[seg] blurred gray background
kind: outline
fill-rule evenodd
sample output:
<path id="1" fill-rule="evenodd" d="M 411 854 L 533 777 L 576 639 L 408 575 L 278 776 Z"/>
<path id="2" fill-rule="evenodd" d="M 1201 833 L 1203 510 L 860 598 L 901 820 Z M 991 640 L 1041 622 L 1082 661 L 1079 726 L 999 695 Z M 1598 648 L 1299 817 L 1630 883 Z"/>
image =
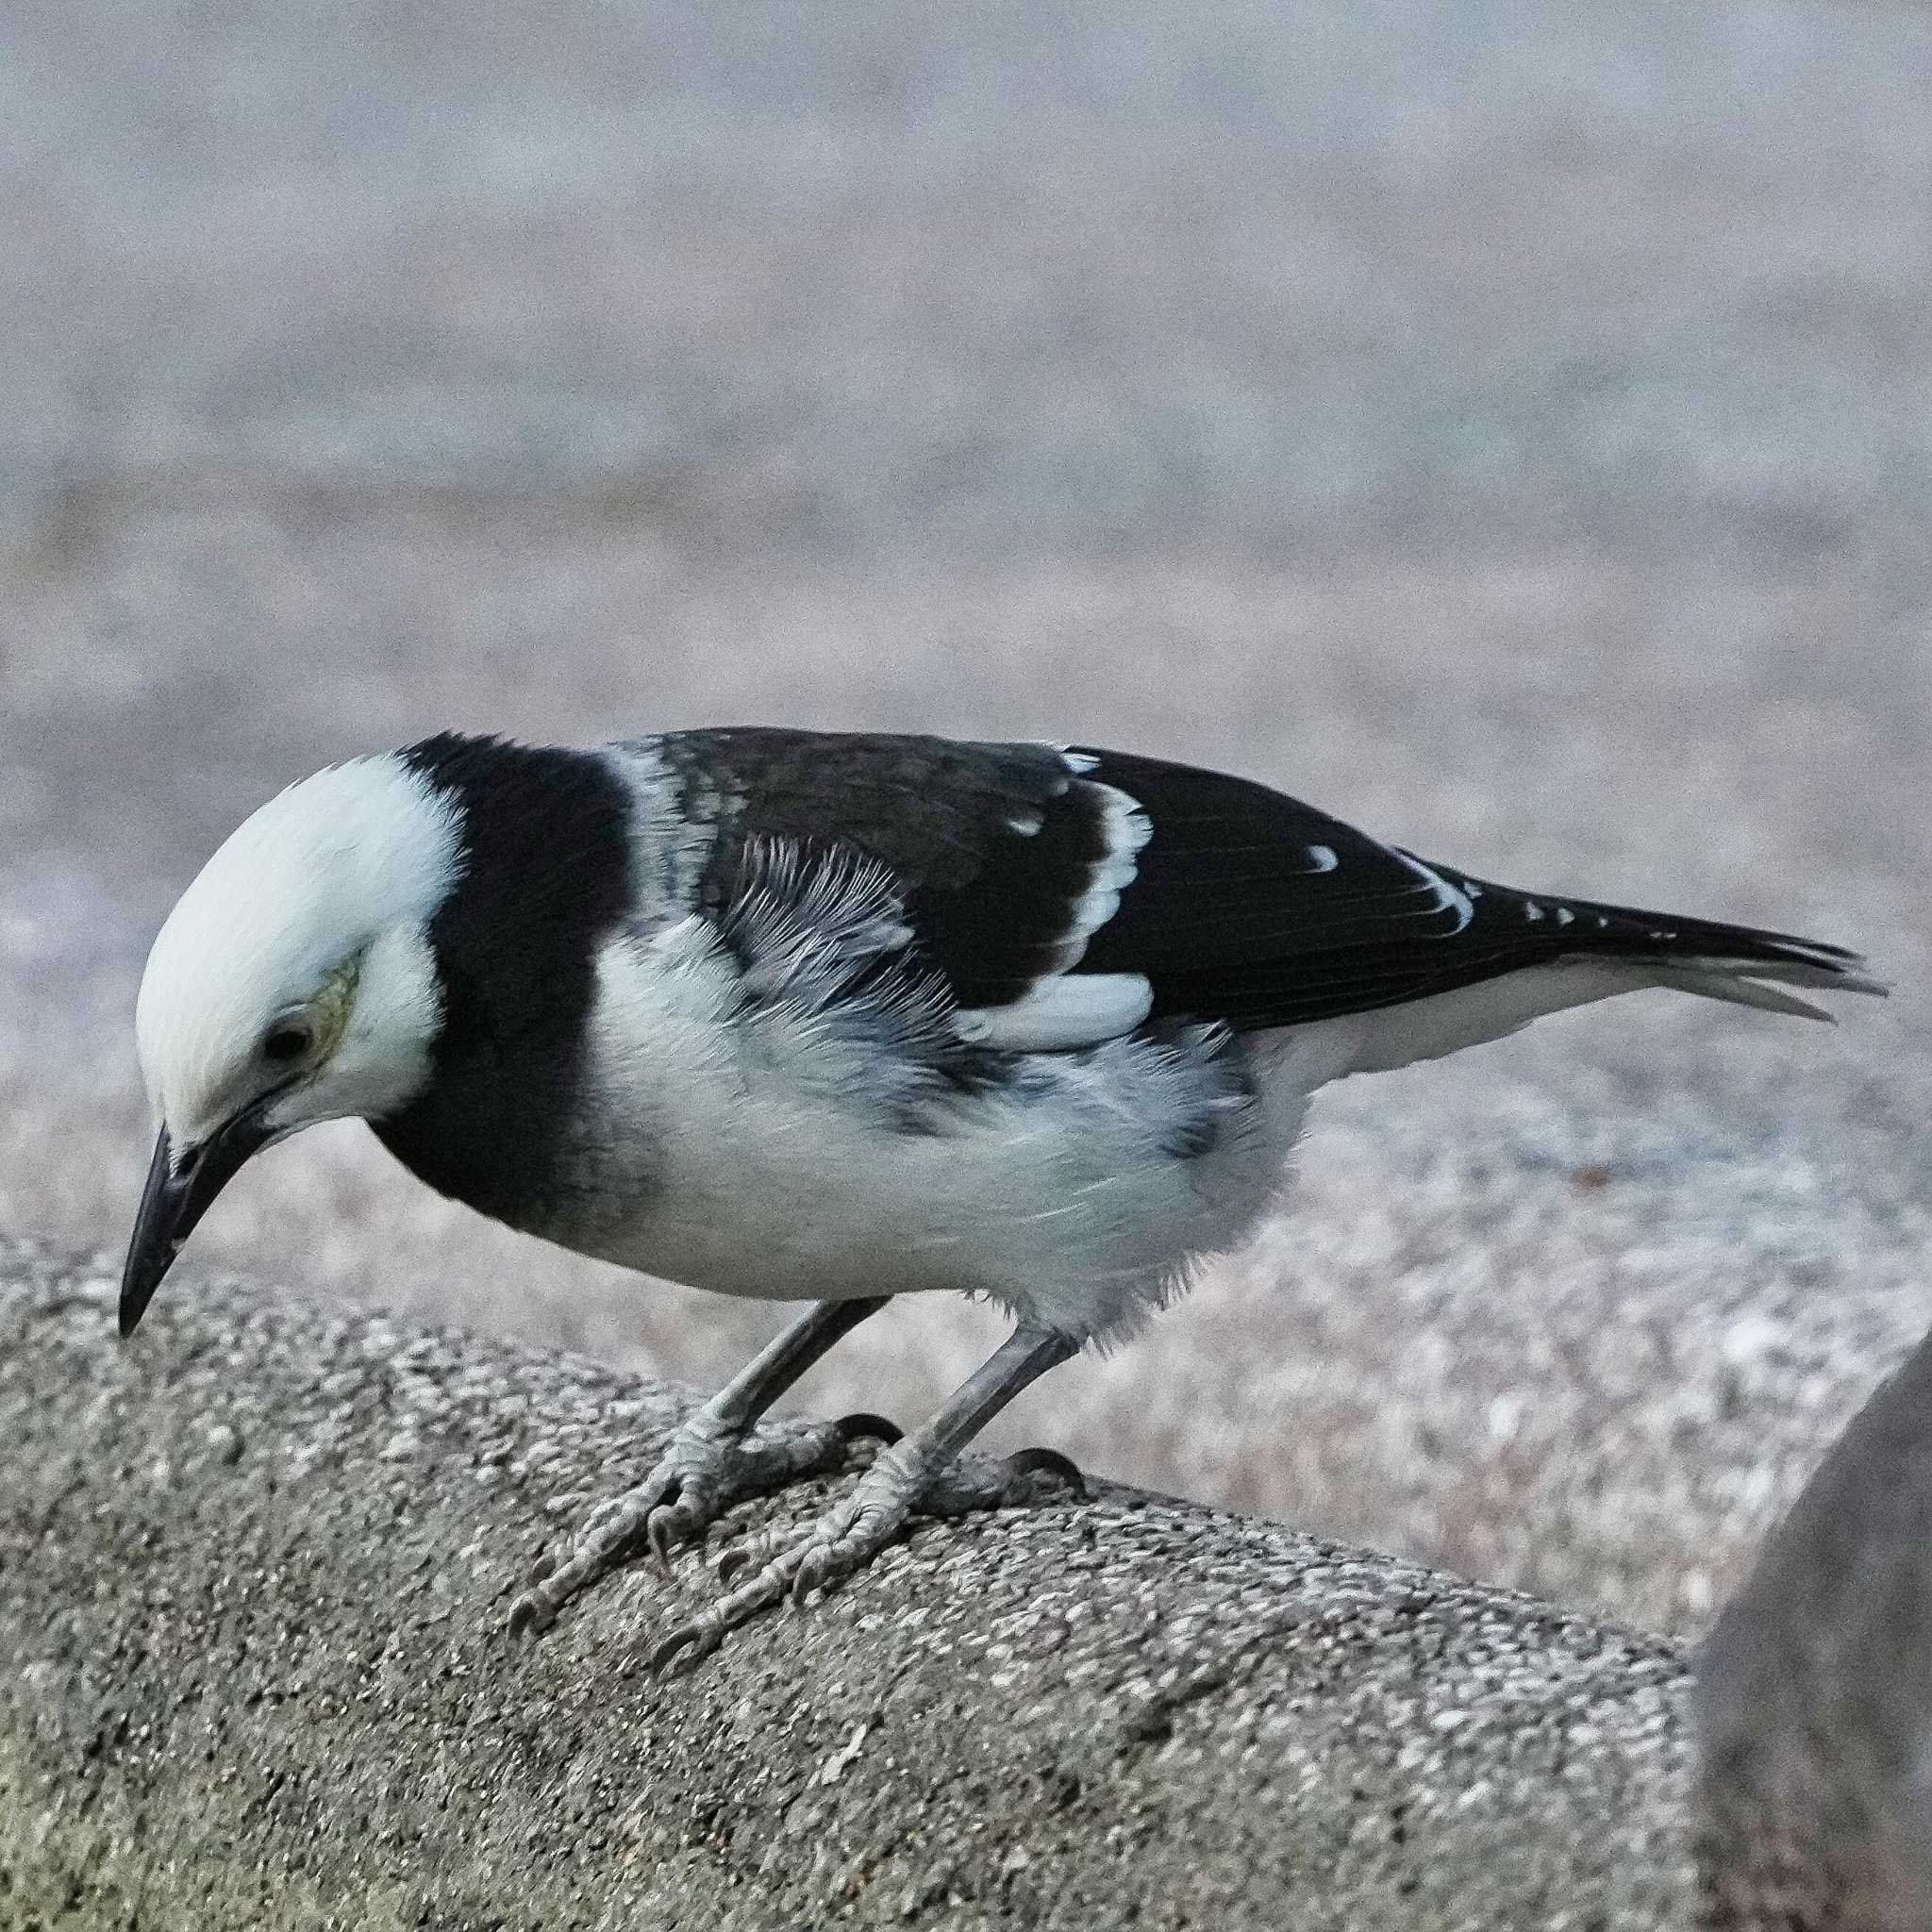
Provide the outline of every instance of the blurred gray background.
<path id="1" fill-rule="evenodd" d="M 1901 988 L 1834 1030 L 1644 994 L 1454 1060 L 1329 1092 L 1299 1160 L 1295 1210 L 1130 1348 L 1049 1377 L 1002 1425 L 1115 1474 L 1293 1520 L 1660 1624 L 1698 1626 L 1831 1435 L 1928 1320 L 1927 932 L 1932 455 L 1932 21 L 1915 5 L 1432 4 L 993 7 L 225 4 L 6 0 L 0 52 L 0 1224 L 109 1245 L 124 1238 L 147 1149 L 129 1018 L 145 943 L 201 858 L 270 789 L 330 758 L 455 724 L 575 740 L 712 720 L 1081 738 L 1232 766 L 1488 875 L 1803 929 L 1870 947 Z M 192 1259 L 714 1380 L 776 1317 L 551 1254 L 431 1198 L 351 1127 L 305 1136 L 251 1169 L 197 1236 Z M 994 1339 L 984 1309 L 902 1306 L 843 1345 L 803 1399 L 917 1415 Z"/>

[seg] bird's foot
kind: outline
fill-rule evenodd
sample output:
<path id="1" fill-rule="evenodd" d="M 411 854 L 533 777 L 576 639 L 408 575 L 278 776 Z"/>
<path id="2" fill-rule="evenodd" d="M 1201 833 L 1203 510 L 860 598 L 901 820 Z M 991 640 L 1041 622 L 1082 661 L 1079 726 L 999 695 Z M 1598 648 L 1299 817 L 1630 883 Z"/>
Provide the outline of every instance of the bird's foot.
<path id="1" fill-rule="evenodd" d="M 1057 1452 L 1028 1449 L 1000 1462 L 976 1457 L 959 1457 L 929 1470 L 902 1449 L 888 1447 L 878 1454 L 849 1497 L 827 1510 L 803 1532 L 764 1531 L 724 1551 L 716 1564 L 721 1582 L 753 1573 L 698 1615 L 672 1631 L 651 1650 L 647 1666 L 656 1673 L 694 1662 L 718 1648 L 724 1635 L 787 1597 L 800 1604 L 810 1591 L 828 1590 L 863 1569 L 899 1534 L 915 1512 L 948 1517 L 1007 1505 L 1037 1502 L 1062 1487 L 1084 1498 L 1085 1487 L 1076 1466 Z"/>
<path id="2" fill-rule="evenodd" d="M 512 1636 L 547 1628 L 564 1603 L 647 1544 L 668 1573 L 673 1550 L 702 1540 L 709 1525 L 736 1502 L 806 1477 L 846 1470 L 862 1444 L 896 1441 L 899 1432 L 889 1421 L 861 1414 L 833 1422 L 786 1421 L 745 1432 L 700 1412 L 686 1421 L 642 1483 L 599 1506 L 585 1522 L 567 1558 L 558 1565 L 544 1557 L 510 1608 L 509 1628 Z"/>

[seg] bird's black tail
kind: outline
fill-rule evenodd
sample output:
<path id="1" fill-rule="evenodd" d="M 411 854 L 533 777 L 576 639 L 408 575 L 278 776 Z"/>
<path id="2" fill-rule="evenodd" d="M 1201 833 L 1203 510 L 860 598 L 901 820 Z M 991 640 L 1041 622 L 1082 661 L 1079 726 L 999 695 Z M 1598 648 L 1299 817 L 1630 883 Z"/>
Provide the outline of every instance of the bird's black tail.
<path id="1" fill-rule="evenodd" d="M 1477 906 L 1491 928 L 1522 921 L 1522 934 L 1550 957 L 1624 961 L 1641 973 L 1642 982 L 1772 1011 L 1828 1021 L 1833 1017 L 1824 1008 L 1785 990 L 1793 987 L 1884 996 L 1888 986 L 1869 971 L 1865 956 L 1840 946 L 1774 931 L 1605 904 L 1528 893 L 1481 882 Z"/>

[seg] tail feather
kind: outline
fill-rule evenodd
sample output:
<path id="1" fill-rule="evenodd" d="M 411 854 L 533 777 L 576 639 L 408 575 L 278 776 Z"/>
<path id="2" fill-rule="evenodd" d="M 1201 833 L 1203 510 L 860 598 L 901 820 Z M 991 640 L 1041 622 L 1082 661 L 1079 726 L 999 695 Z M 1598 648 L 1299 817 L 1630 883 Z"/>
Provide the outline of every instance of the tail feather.
<path id="1" fill-rule="evenodd" d="M 1623 962 L 1639 981 L 1780 1013 L 1826 1020 L 1832 1017 L 1823 1007 L 1780 990 L 1786 987 L 1884 996 L 1889 990 L 1861 954 L 1844 947 L 1781 932 L 1666 914 L 1627 907 L 1528 894 L 1510 888 L 1484 886 L 1481 905 L 1505 926 L 1520 915 L 1549 949 L 1545 957 Z"/>
<path id="2" fill-rule="evenodd" d="M 1836 1024 L 1836 1017 L 1829 1009 L 1747 975 L 1737 967 L 1720 964 L 1707 971 L 1689 966 L 1659 966 L 1644 975 L 1648 984 L 1768 1011 Z"/>
<path id="3" fill-rule="evenodd" d="M 1790 987 L 1885 996 L 1889 987 L 1868 971 L 1865 957 L 1846 948 L 1782 934 L 1707 922 L 1680 921 L 1653 926 L 1647 946 L 1640 941 L 1634 949 L 1647 983 L 1765 1010 L 1835 1024 L 1835 1017 L 1827 1008 L 1781 989 Z M 1625 929 L 1617 936 L 1629 945 L 1628 920 L 1650 924 L 1649 914 L 1624 914 L 1617 923 Z"/>
<path id="4" fill-rule="evenodd" d="M 1710 970 L 1733 972 L 1745 969 L 1756 976 L 1773 979 L 1780 984 L 1806 986 L 1887 997 L 1890 990 L 1888 984 L 1861 969 L 1867 963 L 1860 956 L 1851 956 L 1843 965 L 1817 965 L 1796 960 L 1788 965 L 1747 962 L 1740 968 L 1740 963 L 1720 957 L 1709 961 Z"/>
<path id="5" fill-rule="evenodd" d="M 1438 925 L 1402 939 L 1384 933 L 1366 941 L 1351 926 L 1324 946 L 1308 946 L 1282 967 L 1262 1024 L 1284 1029 L 1307 1086 L 1356 1073 L 1386 1071 L 1508 1035 L 1543 1015 L 1648 988 L 1663 988 L 1781 1014 L 1830 1022 L 1832 1013 L 1786 989 L 1883 995 L 1888 990 L 1857 951 L 1795 935 L 1507 887 L 1404 855 L 1439 888 L 1438 903 L 1457 915 L 1452 930 Z"/>
<path id="6" fill-rule="evenodd" d="M 1766 1010 L 1835 1024 L 1835 1015 L 1824 1008 L 1779 989 L 1790 985 L 1885 997 L 1889 990 L 1885 983 L 1864 971 L 1863 957 L 1836 948 L 1822 948 L 1806 941 L 1791 941 L 1792 957 L 1787 959 L 1765 958 L 1758 947 L 1742 956 L 1662 957 L 1645 975 L 1655 985 Z M 1822 951 L 1833 956 L 1825 961 L 1814 957 Z"/>
<path id="7" fill-rule="evenodd" d="M 1353 1073 L 1385 1071 L 1504 1037 L 1542 1015 L 1655 986 L 1767 1011 L 1832 1023 L 1835 1015 L 1787 987 L 1884 996 L 1888 990 L 1858 952 L 1794 936 L 1606 904 L 1533 894 L 1477 881 L 1476 916 L 1470 930 L 1485 943 L 1482 973 L 1464 972 L 1459 980 L 1415 991 L 1406 1000 L 1370 1002 L 1301 1029 L 1300 1048 L 1317 1081 Z"/>

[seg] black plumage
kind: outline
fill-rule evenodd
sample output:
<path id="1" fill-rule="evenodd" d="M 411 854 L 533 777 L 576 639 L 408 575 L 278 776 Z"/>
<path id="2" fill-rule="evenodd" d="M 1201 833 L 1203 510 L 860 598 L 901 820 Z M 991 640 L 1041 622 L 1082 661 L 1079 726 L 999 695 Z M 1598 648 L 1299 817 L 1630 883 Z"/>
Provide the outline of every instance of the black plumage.
<path id="1" fill-rule="evenodd" d="M 841 844 L 881 860 L 900 883 L 918 948 L 944 974 L 959 1006 L 994 1008 L 1016 1001 L 1074 954 L 1074 972 L 1141 974 L 1152 986 L 1152 1018 L 1193 1018 L 1257 1030 L 1379 1008 L 1569 958 L 1719 959 L 1832 972 L 1856 965 L 1855 954 L 1778 933 L 1518 891 L 1419 859 L 1291 797 L 1249 780 L 1155 758 L 1095 749 L 1011 744 L 751 728 L 676 735 L 661 741 L 692 795 L 716 810 L 717 843 L 708 883 L 721 904 L 749 842 L 787 839 L 826 851 Z M 1141 808 L 1148 829 L 1116 908 L 1083 938 L 1074 918 L 1109 852 L 1109 788 Z"/>
<path id="2" fill-rule="evenodd" d="M 1850 951 L 1779 933 L 1520 890 L 1483 880 L 1382 843 L 1312 807 L 1248 780 L 1134 756 L 1096 751 L 1094 777 L 1124 789 L 1147 809 L 1154 830 L 1116 917 L 1095 934 L 1081 961 L 1087 970 L 1142 972 L 1154 985 L 1154 1012 L 1213 1017 L 1245 1028 L 1291 1024 L 1403 1003 L 1527 968 L 1573 958 L 1723 959 L 1831 971 L 1857 964 Z"/>
<path id="3" fill-rule="evenodd" d="M 1106 795 L 1070 771 L 1064 754 L 1049 745 L 976 743 L 924 737 L 747 727 L 675 734 L 657 741 L 683 780 L 690 813 L 715 813 L 716 845 L 704 881 L 707 905 L 722 911 L 744 868 L 747 850 L 779 841 L 811 851 L 855 850 L 884 863 L 897 881 L 921 948 L 943 972 L 960 1006 L 1008 1004 L 1058 967 L 1076 907 L 1108 852 L 1104 831 Z"/>
<path id="4" fill-rule="evenodd" d="M 628 911 L 629 793 L 601 754 L 443 733 L 405 749 L 401 759 L 432 782 L 457 807 L 459 842 L 457 881 L 428 926 L 443 1011 L 431 1054 L 434 1078 L 408 1107 L 371 1124 L 389 1150 L 427 1185 L 517 1227 L 538 1226 L 557 1207 L 552 1191 L 576 1108 L 596 950 Z"/>

